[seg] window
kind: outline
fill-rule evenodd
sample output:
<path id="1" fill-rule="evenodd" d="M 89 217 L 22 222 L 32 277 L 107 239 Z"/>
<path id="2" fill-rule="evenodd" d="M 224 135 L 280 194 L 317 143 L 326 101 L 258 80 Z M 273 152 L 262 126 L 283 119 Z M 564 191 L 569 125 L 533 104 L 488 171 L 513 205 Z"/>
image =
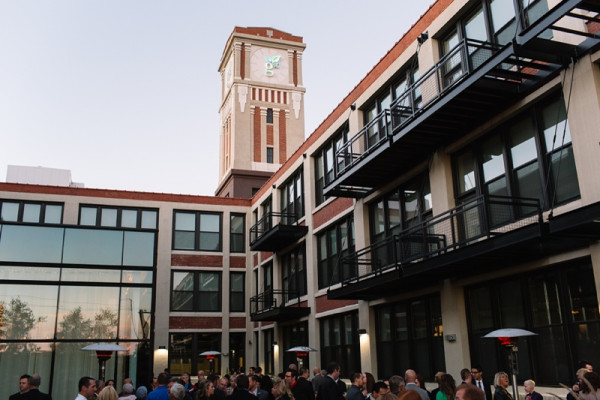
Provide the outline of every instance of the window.
<path id="1" fill-rule="evenodd" d="M 171 311 L 221 311 L 221 273 L 217 272 L 199 271 L 172 271 Z"/>
<path id="2" fill-rule="evenodd" d="M 268 163 L 272 164 L 274 162 L 273 157 L 273 147 L 267 147 L 266 150 L 266 157 L 267 163 Z"/>
<path id="3" fill-rule="evenodd" d="M 234 214 L 233 212 L 230 216 L 230 252 L 245 252 L 245 214 Z"/>
<path id="4" fill-rule="evenodd" d="M 273 109 L 271 108 L 267 108 L 266 113 L 266 123 L 273 123 Z"/>
<path id="5" fill-rule="evenodd" d="M 303 178 L 302 168 L 295 172 L 290 179 L 280 187 L 281 197 L 281 204 L 282 222 L 292 223 L 304 217 L 304 201 Z"/>
<path id="6" fill-rule="evenodd" d="M 212 359 L 198 355 L 205 351 L 221 351 L 221 333 L 185 333 L 171 333 L 169 336 L 169 372 L 175 375 L 181 375 L 187 372 L 202 369 L 206 371 L 221 371 L 221 356 L 217 355 Z"/>
<path id="7" fill-rule="evenodd" d="M 483 371 L 497 371 L 509 368 L 503 348 L 494 341 L 480 340 L 481 336 L 493 330 L 510 327 L 526 329 L 538 333 L 536 337 L 522 338 L 519 342 L 519 370 L 518 381 L 522 382 L 526 379 L 533 379 L 540 385 L 554 385 L 558 382 L 568 382 L 575 374 L 580 360 L 588 360 L 594 365 L 600 364 L 600 350 L 595 342 L 600 334 L 600 315 L 592 265 L 589 258 L 517 276 L 506 277 L 499 281 L 484 282 L 464 289 L 467 306 L 467 318 L 472 360 L 483 364 Z"/>
<path id="8" fill-rule="evenodd" d="M 341 365 L 343 365 L 342 374 L 345 378 L 354 371 L 361 371 L 360 355 L 359 336 L 357 333 L 358 327 L 358 312 L 346 313 L 348 314 L 337 315 L 333 317 L 320 319 L 321 357 L 322 364 L 326 364 L 330 360 L 335 360 Z"/>
<path id="9" fill-rule="evenodd" d="M 378 371 L 381 376 L 390 376 L 396 371 L 403 371 L 409 368 L 413 368 L 421 373 L 425 378 L 433 380 L 435 372 L 445 370 L 445 361 L 443 341 L 443 332 L 440 296 L 438 295 L 410 300 L 392 304 L 387 304 L 376 309 L 376 338 L 378 361 Z"/>
<path id="10" fill-rule="evenodd" d="M 510 42 L 517 35 L 517 15 L 522 19 L 522 26 L 526 27 L 530 25 L 548 10 L 547 0 L 522 0 L 517 14 L 515 9 L 513 0 L 479 0 L 476 6 L 472 9 L 449 30 L 441 42 L 440 50 L 442 55 L 448 57 L 443 68 L 445 87 L 457 81 L 469 68 L 473 70 L 477 68 L 493 54 L 489 46 L 481 47 L 482 43 L 491 43 L 502 46 Z M 462 46 L 465 39 L 469 40 L 468 53 L 468 60 L 463 60 L 460 52 L 455 51 L 458 46 Z M 550 39 L 552 34 L 550 30 L 544 34 L 545 38 Z"/>
<path id="11" fill-rule="evenodd" d="M 79 225 L 86 226 L 109 227 L 140 229 L 157 229 L 157 224 L 158 210 L 138 208 L 127 208 L 107 206 L 85 205 L 80 206 Z"/>
<path id="12" fill-rule="evenodd" d="M 264 354 L 263 352 L 264 362 L 264 374 L 269 375 L 274 375 L 274 358 L 273 343 L 275 342 L 274 335 L 274 329 L 268 329 L 263 331 L 263 346 Z"/>
<path id="13" fill-rule="evenodd" d="M 279 331 L 282 338 L 282 346 L 279 347 L 286 349 L 297 346 L 306 346 L 301 343 L 308 343 L 308 321 L 300 322 L 289 325 L 280 327 Z M 288 365 L 292 363 L 298 363 L 298 358 L 300 358 L 303 365 L 309 365 L 308 355 L 297 357 L 296 353 L 284 351 L 283 354 L 283 364 Z"/>
<path id="14" fill-rule="evenodd" d="M 307 281 L 305 263 L 305 245 L 303 242 L 302 245 L 282 256 L 281 262 L 282 266 L 282 287 L 284 292 L 285 302 L 289 301 L 293 299 L 307 294 Z"/>
<path id="15" fill-rule="evenodd" d="M 246 334 L 242 332 L 236 333 L 229 333 L 229 353 L 230 351 L 229 366 L 230 370 L 243 370 L 245 366 L 246 357 L 245 356 L 246 338 Z"/>
<path id="16" fill-rule="evenodd" d="M 58 203 L 33 202 L 29 202 L 14 200 L 0 200 L 0 221 L 5 222 L 15 222 L 41 224 L 62 224 L 63 205 Z"/>
<path id="17" fill-rule="evenodd" d="M 457 204 L 463 204 L 480 194 L 531 198 L 538 199 L 544 209 L 576 199 L 580 194 L 569 129 L 563 101 L 559 96 L 555 96 L 547 101 L 536 105 L 466 149 L 454 156 L 454 176 Z M 520 215 L 519 209 L 515 212 Z"/>
<path id="18" fill-rule="evenodd" d="M 245 312 L 245 272 L 231 272 L 230 275 L 230 312 Z"/>
<path id="19" fill-rule="evenodd" d="M 221 213 L 174 211 L 174 224 L 173 249 L 178 250 L 219 251 L 221 251 Z"/>
<path id="20" fill-rule="evenodd" d="M 339 272 L 336 268 L 339 264 L 340 258 L 346 256 L 354 251 L 354 226 L 353 213 L 352 214 L 328 228 L 317 236 L 318 246 L 318 282 L 319 288 L 323 288 L 349 278 L 356 275 L 357 271 L 344 270 Z M 343 266 L 349 268 L 348 264 Z"/>
<path id="21" fill-rule="evenodd" d="M 343 154 L 336 156 L 337 152 L 343 149 L 348 141 L 349 131 L 348 124 L 345 125 L 333 135 L 331 140 L 326 143 L 315 155 L 315 197 L 316 205 L 321 204 L 326 199 L 323 195 L 323 188 L 332 182 L 339 171 L 344 169 L 345 165 L 350 162 Z"/>

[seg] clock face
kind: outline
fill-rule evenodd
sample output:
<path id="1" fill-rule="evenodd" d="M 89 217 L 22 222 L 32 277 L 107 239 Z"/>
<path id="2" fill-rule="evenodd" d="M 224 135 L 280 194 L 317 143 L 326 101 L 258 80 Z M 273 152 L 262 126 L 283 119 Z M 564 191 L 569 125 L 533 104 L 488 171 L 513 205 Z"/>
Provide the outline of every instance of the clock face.
<path id="1" fill-rule="evenodd" d="M 288 66 L 287 51 L 278 49 L 272 49 L 256 46 L 252 46 L 251 65 L 251 80 L 268 83 L 281 84 L 289 83 L 289 73 Z"/>

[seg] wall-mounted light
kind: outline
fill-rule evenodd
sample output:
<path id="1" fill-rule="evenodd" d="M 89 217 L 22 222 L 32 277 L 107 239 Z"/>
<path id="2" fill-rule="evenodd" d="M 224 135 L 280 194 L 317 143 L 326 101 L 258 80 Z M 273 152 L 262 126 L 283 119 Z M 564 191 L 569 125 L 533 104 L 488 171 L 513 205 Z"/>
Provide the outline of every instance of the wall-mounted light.
<path id="1" fill-rule="evenodd" d="M 417 40 L 420 45 L 424 43 L 428 38 L 428 31 L 424 31 L 426 32 L 421 33 L 417 39 Z"/>
<path id="2" fill-rule="evenodd" d="M 157 348 L 160 350 L 166 350 L 166 346 L 162 345 Z"/>
<path id="3" fill-rule="evenodd" d="M 303 158 L 306 159 L 307 158 L 307 154 L 305 153 L 303 153 Z"/>
<path id="4" fill-rule="evenodd" d="M 353 112 L 354 111 L 356 110 L 356 103 L 352 103 L 354 104 L 351 104 L 350 108 Z"/>
<path id="5" fill-rule="evenodd" d="M 276 184 L 273 184 L 272 187 L 274 189 L 276 189 Z"/>
<path id="6" fill-rule="evenodd" d="M 358 329 L 357 332 L 360 336 L 361 335 L 367 334 L 367 330 L 365 329 Z"/>
<path id="7" fill-rule="evenodd" d="M 278 346 L 278 342 L 276 341 L 275 341 L 271 344 L 275 347 L 276 346 Z"/>

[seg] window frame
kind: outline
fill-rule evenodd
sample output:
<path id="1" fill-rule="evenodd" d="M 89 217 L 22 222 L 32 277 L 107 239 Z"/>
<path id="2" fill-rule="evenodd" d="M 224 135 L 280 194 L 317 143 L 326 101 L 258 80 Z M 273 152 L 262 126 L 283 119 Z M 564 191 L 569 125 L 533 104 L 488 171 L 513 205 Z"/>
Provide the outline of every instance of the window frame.
<path id="1" fill-rule="evenodd" d="M 336 152 L 338 151 L 349 142 L 349 123 L 346 121 L 318 151 L 313 155 L 315 170 L 315 203 L 317 206 L 323 203 L 329 197 L 323 196 L 323 188 L 332 182 L 339 171 L 349 160 L 345 157 L 336 160 Z M 331 153 L 331 157 L 327 156 Z"/>
<path id="2" fill-rule="evenodd" d="M 177 209 L 173 211 L 172 242 L 172 250 L 204 251 L 209 252 L 222 252 L 223 242 L 223 212 L 180 210 Z M 177 229 L 176 219 L 178 214 L 187 214 L 194 215 L 194 228 L 193 235 L 194 233 L 193 248 L 185 248 L 177 247 L 176 238 L 177 240 L 177 232 L 193 232 L 188 230 Z M 203 215 L 208 216 L 218 216 L 219 220 L 218 241 L 216 248 L 204 248 L 201 246 L 203 234 L 212 234 L 217 233 L 212 231 L 205 231 L 201 230 L 202 218 Z"/>
<path id="3" fill-rule="evenodd" d="M 339 271 L 335 271 L 339 259 L 355 251 L 354 215 L 351 213 L 328 226 L 327 229 L 322 230 L 317 236 L 317 257 L 318 279 L 318 288 L 321 289 L 325 288 L 356 275 L 355 271 L 349 271 L 347 276 L 339 277 Z M 346 244 L 344 249 L 343 232 L 344 227 L 346 231 L 345 234 Z M 325 241 L 326 254 L 323 254 L 323 250 L 322 241 Z M 335 239 L 335 244 L 331 242 Z M 334 244 L 335 246 L 335 254 L 334 251 Z"/>
<path id="4" fill-rule="evenodd" d="M 229 312 L 246 312 L 245 302 L 245 298 L 246 272 L 239 272 L 230 272 L 230 277 L 229 300 Z M 231 278 L 234 276 L 242 276 L 242 291 L 234 290 L 234 280 Z M 234 297 L 241 297 L 241 307 L 234 307 Z"/>
<path id="5" fill-rule="evenodd" d="M 246 239 L 245 235 L 246 227 L 246 215 L 243 213 L 235 213 L 231 212 L 230 215 L 230 253 L 246 253 Z M 233 222 L 234 218 L 242 218 L 241 230 L 238 232 L 233 232 Z M 241 236 L 242 247 L 238 248 L 233 245 L 238 242 L 233 238 Z"/>
<path id="6" fill-rule="evenodd" d="M 304 185 L 303 172 L 303 168 L 301 167 L 296 171 L 279 187 L 280 193 L 280 205 L 281 213 L 293 215 L 293 217 L 286 216 L 281 218 L 283 222 L 292 223 L 296 222 L 305 216 Z M 294 198 L 289 198 L 291 194 Z M 300 189 L 300 193 L 298 193 L 298 189 Z"/>
<path id="7" fill-rule="evenodd" d="M 169 308 L 171 312 L 222 312 L 222 296 L 223 292 L 222 279 L 222 272 L 218 271 L 205 270 L 195 271 L 174 269 L 176 270 L 171 270 L 170 301 Z M 188 290 L 185 292 L 191 292 L 192 296 L 192 302 L 191 309 L 182 309 L 174 308 L 174 296 L 176 292 L 173 287 L 174 281 L 174 277 L 176 273 L 192 274 L 193 284 L 192 290 Z M 202 274 L 211 275 L 218 278 L 218 291 L 200 291 L 200 279 Z M 213 309 L 203 306 L 209 302 L 203 301 L 203 292 L 205 297 L 208 294 L 217 294 L 217 306 Z"/>
<path id="8" fill-rule="evenodd" d="M 131 229 L 142 230 L 146 229 L 157 230 L 158 228 L 159 210 L 156 208 L 134 207 L 124 207 L 108 205 L 80 204 L 79 206 L 78 221 L 78 225 L 83 226 L 91 226 L 107 228 Z M 136 226 L 134 227 L 122 225 L 123 221 L 123 211 L 132 211 L 136 212 Z M 95 220 L 94 224 L 82 224 L 82 213 L 84 209 L 95 210 Z M 115 225 L 107 225 L 102 223 L 102 217 L 104 213 L 109 211 L 116 211 L 116 218 Z M 155 223 L 153 228 L 143 228 L 144 213 L 154 213 L 155 217 Z"/>
<path id="9" fill-rule="evenodd" d="M 14 199 L 0 199 L 0 223 L 16 223 L 29 224 L 52 225 L 63 225 L 64 209 L 64 203 L 59 202 L 29 201 Z M 17 204 L 17 216 L 16 220 L 2 220 L 2 211 L 4 204 Z M 27 205 L 39 206 L 40 207 L 38 215 L 37 222 L 31 221 L 24 221 L 25 211 Z M 46 209 L 48 206 L 55 207 L 60 207 L 60 217 L 58 222 L 46 222 Z"/>
<path id="10" fill-rule="evenodd" d="M 284 291 L 288 291 L 284 298 L 284 303 L 301 297 L 307 295 L 307 286 L 306 249 L 305 242 L 302 242 L 301 244 L 281 256 L 280 262 L 281 268 L 281 286 Z M 301 258 L 302 263 L 298 263 L 299 258 Z M 296 296 L 290 296 L 293 291 Z"/>

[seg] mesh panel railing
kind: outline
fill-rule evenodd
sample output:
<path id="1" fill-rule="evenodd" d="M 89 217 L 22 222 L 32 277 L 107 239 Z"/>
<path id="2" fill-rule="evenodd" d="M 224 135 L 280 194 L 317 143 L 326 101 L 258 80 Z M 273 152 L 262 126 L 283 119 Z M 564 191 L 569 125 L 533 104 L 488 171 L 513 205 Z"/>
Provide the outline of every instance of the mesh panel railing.
<path id="1" fill-rule="evenodd" d="M 446 253 L 532 224 L 541 224 L 542 220 L 541 207 L 538 199 L 532 199 L 496 196 L 480 196 L 446 212 L 407 229 L 396 235 L 392 236 L 340 259 L 338 266 L 339 271 L 353 271 L 355 275 L 341 283 L 345 285 L 394 269 L 403 269 L 414 263 Z"/>
<path id="2" fill-rule="evenodd" d="M 274 227 L 278 225 L 292 225 L 296 224 L 297 220 L 297 216 L 293 213 L 286 213 L 270 212 L 263 216 L 256 224 L 251 227 L 249 231 L 250 237 L 250 243 L 251 245 L 263 236 L 264 234 L 268 232 Z"/>

